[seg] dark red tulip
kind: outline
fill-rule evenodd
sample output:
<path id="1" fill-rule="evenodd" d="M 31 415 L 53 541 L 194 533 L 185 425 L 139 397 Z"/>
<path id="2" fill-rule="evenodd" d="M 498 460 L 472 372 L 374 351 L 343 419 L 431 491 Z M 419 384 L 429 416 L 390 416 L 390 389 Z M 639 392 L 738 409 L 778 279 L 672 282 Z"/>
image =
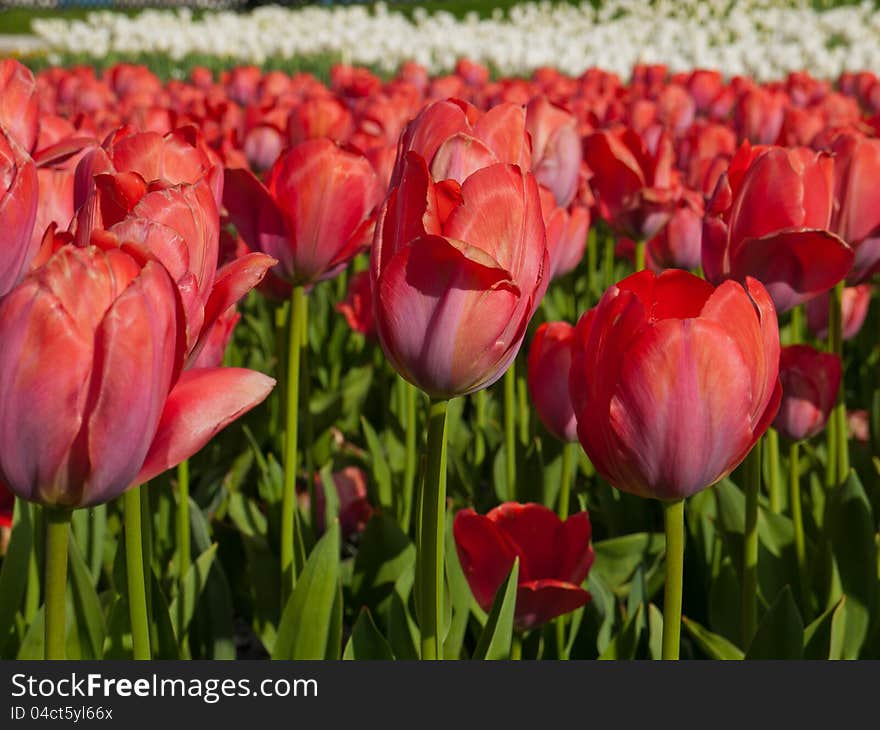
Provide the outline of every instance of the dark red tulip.
<path id="1" fill-rule="evenodd" d="M 471 509 L 460 510 L 455 516 L 453 530 L 459 560 L 472 592 L 479 605 L 487 612 L 518 556 L 519 567 L 514 626 L 519 631 L 528 631 L 586 604 L 591 595 L 580 587 L 586 578 L 594 559 L 594 553 L 590 544 L 591 526 L 587 512 L 576 513 L 563 522 L 554 512 L 541 505 L 508 502 L 497 507 L 485 515 L 479 515 Z"/>
<path id="2" fill-rule="evenodd" d="M 362 271 L 352 275 L 348 283 L 348 288 L 345 300 L 336 305 L 336 309 L 344 316 L 350 328 L 371 339 L 375 339 L 376 335 L 375 322 L 373 312 L 373 302 L 369 271 Z"/>
<path id="3" fill-rule="evenodd" d="M 715 287 L 690 273 L 672 269 L 657 276 L 648 270 L 635 274 L 608 289 L 596 307 L 583 316 L 577 327 L 569 386 L 577 416 L 579 440 L 599 473 L 620 490 L 663 500 L 683 499 L 707 487 L 731 472 L 745 457 L 770 424 L 777 411 L 781 392 L 778 379 L 779 337 L 777 319 L 770 296 L 758 280 L 747 278 L 745 288 L 732 280 Z"/>
<path id="4" fill-rule="evenodd" d="M 167 271 L 156 260 L 140 261 L 119 249 L 63 247 L 39 269 L 28 275 L 0 304 L 0 440 L 0 476 L 19 497 L 46 505 L 76 508 L 105 502 L 191 456 L 223 427 L 266 398 L 275 381 L 251 370 L 214 368 L 180 372 L 186 352 L 179 294 Z"/>
<path id="5" fill-rule="evenodd" d="M 368 500 L 367 477 L 363 470 L 354 466 L 348 466 L 332 474 L 333 484 L 338 502 L 338 517 L 343 536 L 348 537 L 363 531 L 375 511 Z M 325 525 L 326 496 L 324 492 L 325 486 L 316 474 L 317 487 L 315 491 L 316 501 L 318 530 L 323 532 Z"/>
<path id="6" fill-rule="evenodd" d="M 828 155 L 803 148 L 751 148 L 746 144 L 738 152 L 726 174 L 722 176 L 707 207 L 703 233 L 702 265 L 707 279 L 717 284 L 727 277 L 742 282 L 749 276 L 759 279 L 769 291 L 778 312 L 783 312 L 828 290 L 844 278 L 852 266 L 853 250 L 830 229 L 833 200 L 833 161 Z"/>
<path id="7" fill-rule="evenodd" d="M 842 377 L 841 363 L 837 355 L 818 351 L 808 345 L 795 345 L 782 348 L 779 366 L 779 377 L 782 384 L 782 400 L 773 424 L 780 434 L 789 440 L 796 441 L 812 437 L 823 429 L 836 400 Z"/>
<path id="8" fill-rule="evenodd" d="M 638 135 L 628 127 L 595 132 L 584 140 L 584 159 L 594 175 L 591 182 L 601 216 L 621 233 L 635 240 L 646 241 L 656 235 L 669 220 L 680 194 L 680 187 L 677 174 L 673 168 L 673 152 L 670 140 L 664 134 L 659 138 L 654 149 L 649 149 Z"/>
<path id="9" fill-rule="evenodd" d="M 26 272 L 39 247 L 39 239 L 31 236 L 37 215 L 38 197 L 38 182 L 36 165 L 24 148 L 0 126 L 0 232 L 0 298 L 10 291 Z"/>
<path id="10" fill-rule="evenodd" d="M 574 327 L 565 322 L 549 322 L 541 325 L 533 338 L 528 354 L 528 384 L 531 398 L 540 419 L 549 432 L 565 443 L 578 441 L 576 420 L 569 388 L 569 377 L 571 368 Z"/>
<path id="11" fill-rule="evenodd" d="M 842 324 L 842 336 L 844 340 L 849 340 L 856 336 L 861 329 L 867 316 L 872 294 L 872 287 L 868 284 L 861 284 L 854 287 L 844 287 L 841 302 Z M 829 293 L 824 293 L 804 304 L 808 328 L 814 336 L 820 339 L 826 338 L 828 331 L 829 303 Z"/>
<path id="12" fill-rule="evenodd" d="M 357 253 L 368 245 L 372 230 L 374 209 L 381 200 L 382 191 L 375 172 L 367 159 L 326 139 L 317 139 L 304 142 L 284 152 L 270 171 L 265 186 L 250 171 L 242 169 L 227 170 L 225 204 L 238 232 L 251 248 L 261 251 L 279 260 L 272 273 L 295 285 L 304 285 L 335 276 Z"/>

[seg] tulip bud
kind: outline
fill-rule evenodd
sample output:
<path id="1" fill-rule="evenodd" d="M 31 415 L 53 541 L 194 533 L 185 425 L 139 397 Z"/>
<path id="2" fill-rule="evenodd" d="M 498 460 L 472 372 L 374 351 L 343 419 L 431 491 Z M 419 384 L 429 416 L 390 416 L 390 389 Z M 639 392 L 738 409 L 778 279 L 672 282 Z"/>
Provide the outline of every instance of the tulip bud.
<path id="1" fill-rule="evenodd" d="M 856 336 L 861 329 L 867 316 L 872 294 L 872 287 L 868 284 L 861 284 L 856 286 L 844 288 L 841 300 L 842 328 L 842 339 L 849 340 Z M 829 303 L 830 294 L 824 293 L 806 303 L 804 307 L 806 315 L 807 325 L 811 333 L 818 339 L 825 339 L 828 331 Z"/>
<path id="2" fill-rule="evenodd" d="M 565 442 L 577 442 L 577 424 L 569 390 L 569 378 L 572 358 L 571 347 L 574 335 L 574 327 L 565 322 L 552 322 L 542 324 L 537 331 L 531 345 L 528 358 L 528 384 L 531 397 L 542 423 L 558 439 Z"/>
<path id="3" fill-rule="evenodd" d="M 806 345 L 796 345 L 782 348 L 780 357 L 779 376 L 782 386 L 782 400 L 773 425 L 781 435 L 793 441 L 797 441 L 814 436 L 823 429 L 836 400 L 842 377 L 842 370 L 839 358 L 833 354 L 820 352 Z"/>

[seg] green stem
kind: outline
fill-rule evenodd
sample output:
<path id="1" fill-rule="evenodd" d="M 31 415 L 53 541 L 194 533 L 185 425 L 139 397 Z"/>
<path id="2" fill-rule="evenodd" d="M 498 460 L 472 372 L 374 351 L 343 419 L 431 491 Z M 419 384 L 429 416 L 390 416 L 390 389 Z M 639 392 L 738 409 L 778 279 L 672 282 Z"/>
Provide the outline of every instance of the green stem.
<path id="1" fill-rule="evenodd" d="M 133 655 L 135 660 L 147 660 L 151 659 L 150 634 L 147 609 L 142 532 L 140 487 L 133 487 L 123 494 L 124 531 L 128 596 L 133 646 Z"/>
<path id="2" fill-rule="evenodd" d="M 847 429 L 844 387 L 842 382 L 830 419 L 828 432 L 829 444 L 829 454 L 833 454 L 833 468 L 829 467 L 829 478 L 827 486 L 831 487 L 839 485 L 848 477 L 849 469 L 848 436 Z M 830 353 L 837 355 L 843 364 L 842 311 L 843 282 L 839 282 L 830 292 L 829 307 L 828 347 Z"/>
<path id="3" fill-rule="evenodd" d="M 486 445 L 486 437 L 488 421 L 487 410 L 487 391 L 483 389 L 474 394 L 476 417 L 477 432 L 474 439 L 475 443 L 474 461 L 476 465 L 481 465 L 485 457 Z"/>
<path id="4" fill-rule="evenodd" d="M 189 461 L 185 460 L 177 466 L 178 505 L 177 516 L 177 534 L 178 568 L 177 572 L 178 586 L 178 606 L 179 612 L 178 619 L 179 635 L 178 640 L 181 650 L 187 649 L 187 639 L 184 633 L 184 580 L 191 562 L 190 509 L 189 500 L 190 488 Z"/>
<path id="5" fill-rule="evenodd" d="M 503 377 L 504 383 L 504 415 L 505 437 L 505 460 L 507 484 L 507 501 L 514 501 L 516 497 L 516 431 L 515 427 L 516 413 L 516 376 L 515 363 L 512 363 Z"/>
<path id="6" fill-rule="evenodd" d="M 66 588 L 67 580 L 69 535 L 72 511 L 61 508 L 46 508 L 47 521 L 46 534 L 45 579 L 45 658 L 52 660 L 65 658 L 66 609 Z"/>
<path id="7" fill-rule="evenodd" d="M 514 632 L 511 639 L 510 660 L 515 660 L 517 661 L 522 659 L 522 638 L 520 634 L 516 632 Z"/>
<path id="8" fill-rule="evenodd" d="M 646 265 L 646 241 L 637 241 L 635 245 L 635 271 L 638 272 L 644 270 Z"/>
<path id="9" fill-rule="evenodd" d="M 799 585 L 802 602 L 802 608 L 806 611 L 808 607 L 808 584 L 809 576 L 807 563 L 802 510 L 799 465 L 799 442 L 793 442 L 789 448 L 789 495 L 794 533 L 794 538 L 799 580 Z"/>
<path id="10" fill-rule="evenodd" d="M 741 614 L 743 647 L 747 648 L 754 635 L 757 624 L 757 603 L 758 521 L 758 501 L 761 484 L 761 442 L 759 439 L 746 459 L 745 519 Z"/>
<path id="11" fill-rule="evenodd" d="M 573 466 L 576 455 L 577 444 L 567 443 L 563 445 L 562 460 L 562 468 L 561 481 L 557 508 L 557 512 L 560 520 L 564 521 L 568 518 L 570 505 L 571 488 L 574 474 Z"/>
<path id="12" fill-rule="evenodd" d="M 566 635 L 566 631 L 567 615 L 563 615 L 555 618 L 555 629 L 557 648 L 557 658 L 560 660 L 565 660 L 569 659 L 567 648 Z"/>
<path id="13" fill-rule="evenodd" d="M 790 344 L 797 344 L 803 342 L 803 309 L 802 305 L 798 305 L 791 310 Z"/>
<path id="14" fill-rule="evenodd" d="M 38 540 L 42 537 L 40 528 L 41 516 L 44 511 L 29 503 L 19 499 L 19 510 L 29 510 L 29 516 L 33 533 L 33 538 L 28 560 L 28 574 L 24 605 L 24 620 L 30 625 L 39 608 L 40 604 L 40 566 L 38 558 Z"/>
<path id="15" fill-rule="evenodd" d="M 597 272 L 597 237 L 595 227 L 592 227 L 588 233 L 587 248 L 587 270 L 586 274 L 587 290 L 587 301 L 588 305 L 592 305 L 596 298 L 595 287 L 595 280 Z"/>
<path id="16" fill-rule="evenodd" d="M 446 432 L 448 400 L 432 400 L 429 409 L 426 469 L 422 487 L 418 534 L 417 568 L 416 572 L 419 619 L 421 638 L 421 658 L 427 660 L 442 659 L 440 621 L 442 613 L 444 576 L 443 570 L 445 551 L 446 477 L 447 436 Z"/>
<path id="17" fill-rule="evenodd" d="M 615 236 L 608 234 L 605 239 L 603 269 L 603 284 L 600 291 L 604 290 L 613 282 L 614 274 Z"/>
<path id="18" fill-rule="evenodd" d="M 528 393 L 528 388 L 525 374 L 521 371 L 517 373 L 516 383 L 517 385 L 517 392 L 518 410 L 517 421 L 519 433 L 519 440 L 522 445 L 528 445 L 530 439 L 529 428 L 529 415 L 530 411 Z M 515 368 L 516 362 L 510 367 Z"/>
<path id="19" fill-rule="evenodd" d="M 662 645 L 662 660 L 679 660 L 683 582 L 684 552 L 684 499 L 663 503 L 666 538 L 665 579 Z"/>
<path id="20" fill-rule="evenodd" d="M 294 551 L 297 503 L 296 493 L 300 368 L 300 358 L 302 347 L 303 310 L 305 305 L 305 294 L 301 285 L 293 288 L 291 302 L 287 366 L 286 433 L 284 447 L 284 474 L 281 523 L 281 592 L 282 611 L 296 583 L 296 567 L 294 559 Z"/>
<path id="21" fill-rule="evenodd" d="M 769 475 L 768 486 L 769 508 L 775 514 L 780 514 L 782 510 L 782 490 L 779 461 L 780 457 L 779 437 L 778 433 L 775 429 L 771 428 L 766 433 L 765 438 L 765 446 L 767 450 L 768 469 Z"/>
<path id="22" fill-rule="evenodd" d="M 418 425 L 416 413 L 417 388 L 403 380 L 404 403 L 406 430 L 405 437 L 405 462 L 403 492 L 403 506 L 401 516 L 401 526 L 404 533 L 408 533 L 411 519 L 413 497 L 415 486 L 415 478 L 417 462 L 416 446 Z"/>

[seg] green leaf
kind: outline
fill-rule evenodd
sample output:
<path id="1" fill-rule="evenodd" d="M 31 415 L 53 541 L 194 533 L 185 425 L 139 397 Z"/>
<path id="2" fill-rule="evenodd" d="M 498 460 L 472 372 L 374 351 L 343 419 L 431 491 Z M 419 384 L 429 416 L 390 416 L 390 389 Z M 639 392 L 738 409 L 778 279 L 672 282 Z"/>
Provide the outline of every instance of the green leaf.
<path id="1" fill-rule="evenodd" d="M 683 625 L 690 635 L 701 649 L 709 658 L 719 660 L 740 660 L 744 659 L 744 653 L 736 646 L 725 638 L 708 630 L 695 621 L 683 616 L 682 621 Z"/>
<path id="2" fill-rule="evenodd" d="M 599 574 L 591 570 L 587 582 L 587 589 L 593 598 L 584 607 L 574 614 L 572 621 L 572 632 L 567 649 L 569 655 L 575 654 L 574 647 L 582 632 L 590 637 L 590 644 L 583 649 L 588 657 L 593 658 L 601 654 L 610 643 L 615 620 L 615 611 L 616 607 L 614 594 Z M 577 623 L 579 611 L 583 611 L 583 617 L 584 631 L 575 633 L 575 627 Z"/>
<path id="3" fill-rule="evenodd" d="M 102 659 L 106 628 L 102 606 L 94 586 L 92 574 L 85 562 L 79 547 L 71 534 L 69 546 L 69 577 L 68 582 L 70 598 L 68 606 L 73 608 L 73 625 L 68 629 L 67 644 L 67 658 Z"/>
<path id="4" fill-rule="evenodd" d="M 178 595 L 172 600 L 169 610 L 175 633 L 180 641 L 188 631 L 194 615 L 197 604 L 207 584 L 208 576 L 216 558 L 218 545 L 214 544 L 202 553 L 184 574 L 182 595 Z"/>
<path id="5" fill-rule="evenodd" d="M 339 502 L 338 493 L 333 475 L 333 465 L 332 461 L 328 461 L 320 471 L 320 480 L 324 498 L 325 508 L 323 518 L 323 524 L 328 525 L 338 518 L 339 510 Z"/>
<path id="6" fill-rule="evenodd" d="M 662 658 L 663 615 L 654 603 L 650 603 L 648 609 L 649 641 L 649 653 L 652 659 L 658 660 Z"/>
<path id="7" fill-rule="evenodd" d="M 333 654 L 338 654 L 338 647 L 329 646 L 334 634 L 334 605 L 339 590 L 340 570 L 340 530 L 338 521 L 332 524 L 317 544 L 309 557 L 283 612 L 272 655 L 273 659 L 324 659 Z"/>
<path id="8" fill-rule="evenodd" d="M 878 582 L 872 508 L 856 472 L 851 471 L 848 479 L 836 492 L 831 506 L 830 533 L 833 551 L 840 577 L 842 589 L 847 598 L 846 605 L 846 632 L 843 646 L 844 658 L 851 659 L 857 658 L 867 635 L 875 607 Z"/>
<path id="9" fill-rule="evenodd" d="M 842 596 L 839 601 L 829 608 L 806 627 L 804 631 L 804 651 L 803 658 L 812 660 L 841 658 L 845 627 L 845 607 L 846 597 Z"/>
<path id="10" fill-rule="evenodd" d="M 500 660 L 509 658 L 512 639 L 519 569 L 519 558 L 516 558 L 507 578 L 498 591 L 472 658 L 480 660 Z"/>
<path id="11" fill-rule="evenodd" d="M 644 614 L 644 604 L 639 604 L 635 612 L 631 615 L 626 623 L 616 636 L 614 636 L 598 659 L 607 660 L 634 659 L 645 623 Z"/>
<path id="12" fill-rule="evenodd" d="M 14 618 L 20 607 L 26 591 L 29 565 L 33 542 L 33 528 L 31 522 L 32 510 L 26 502 L 16 498 L 13 525 L 8 550 L 0 570 L 0 649 L 7 638 L 8 629 L 14 625 Z"/>
<path id="13" fill-rule="evenodd" d="M 591 571 L 599 573 L 609 587 L 616 591 L 621 588 L 632 577 L 639 565 L 644 564 L 649 565 L 665 548 L 665 538 L 663 533 L 653 533 L 641 532 L 608 539 L 593 543 L 595 554 L 595 561 Z"/>
<path id="14" fill-rule="evenodd" d="M 387 510 L 392 510 L 393 504 L 393 489 L 391 473 L 381 441 L 370 423 L 362 415 L 361 420 L 362 427 L 367 443 L 370 456 L 372 476 L 376 484 L 376 497 L 378 505 Z"/>
<path id="15" fill-rule="evenodd" d="M 366 605 L 375 611 L 380 604 L 389 597 L 401 575 L 414 566 L 415 560 L 415 547 L 393 519 L 386 515 L 379 513 L 370 520 L 365 529 L 354 564 L 352 591 L 357 604 Z"/>
<path id="16" fill-rule="evenodd" d="M 790 587 L 786 586 L 780 593 L 767 611 L 746 653 L 746 659 L 799 659 L 803 657 L 804 637 L 804 626 L 798 609 L 791 592 Z"/>
<path id="17" fill-rule="evenodd" d="M 167 599 L 155 572 L 149 571 L 152 578 L 151 591 L 148 596 L 151 601 L 152 610 L 150 614 L 151 622 L 150 630 L 153 659 L 179 659 L 178 646 L 172 623 Z"/>
<path id="18" fill-rule="evenodd" d="M 377 628 L 367 607 L 362 607 L 354 626 L 342 658 L 348 660 L 394 660 L 394 655 L 388 642 Z"/>

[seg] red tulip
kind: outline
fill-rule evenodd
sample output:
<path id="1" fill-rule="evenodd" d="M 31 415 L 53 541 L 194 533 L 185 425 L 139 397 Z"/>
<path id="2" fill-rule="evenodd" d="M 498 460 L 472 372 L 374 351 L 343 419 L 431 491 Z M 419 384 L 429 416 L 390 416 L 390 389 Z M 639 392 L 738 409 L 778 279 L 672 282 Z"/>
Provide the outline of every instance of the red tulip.
<path id="1" fill-rule="evenodd" d="M 627 128 L 619 128 L 613 131 L 605 130 L 591 134 L 584 142 L 584 158 L 594 175 L 591 181 L 600 214 L 620 232 L 636 240 L 646 241 L 658 233 L 668 222 L 680 193 L 678 178 L 673 168 L 673 150 L 668 138 L 663 134 L 652 151 L 635 132 Z"/>
<path id="2" fill-rule="evenodd" d="M 270 124 L 261 124 L 250 129 L 245 136 L 243 147 L 243 151 L 250 167 L 257 172 L 262 172 L 272 167 L 285 145 L 282 134 L 276 127 Z"/>
<path id="3" fill-rule="evenodd" d="M 308 139 L 328 138 L 338 142 L 346 142 L 353 130 L 354 125 L 351 113 L 339 99 L 327 94 L 306 99 L 292 109 L 288 121 L 289 145 L 294 146 Z"/>
<path id="4" fill-rule="evenodd" d="M 868 284 L 861 284 L 854 287 L 844 287 L 841 302 L 842 324 L 842 336 L 844 340 L 849 340 L 856 336 L 861 329 L 867 316 L 872 294 L 872 287 Z M 815 337 L 821 339 L 826 338 L 828 331 L 829 303 L 829 293 L 824 293 L 804 304 L 808 328 Z"/>
<path id="5" fill-rule="evenodd" d="M 336 305 L 336 310 L 342 313 L 351 329 L 371 339 L 375 339 L 376 333 L 369 271 L 362 271 L 352 275 L 348 283 L 348 291 L 344 301 Z"/>
<path id="6" fill-rule="evenodd" d="M 454 99 L 432 103 L 424 108 L 406 128 L 401 137 L 396 165 L 392 178 L 392 187 L 399 184 L 408 151 L 414 152 L 424 159 L 434 181 L 452 179 L 461 184 L 475 171 L 500 162 L 519 166 L 523 170 L 529 170 L 531 165 L 531 151 L 525 125 L 525 109 L 512 104 L 499 104 L 483 114 L 466 102 Z"/>
<path id="7" fill-rule="evenodd" d="M 526 129 L 531 137 L 532 149 L 532 171 L 538 183 L 548 188 L 553 194 L 557 205 L 564 208 L 571 203 L 577 191 L 582 154 L 580 140 L 576 127 L 576 120 L 571 114 L 552 104 L 543 96 L 537 96 L 530 101 L 526 110 Z"/>
<path id="8" fill-rule="evenodd" d="M 793 441 L 797 441 L 814 436 L 824 428 L 836 400 L 842 377 L 842 367 L 837 355 L 818 351 L 807 345 L 796 345 L 782 348 L 779 365 L 779 377 L 782 384 L 782 398 L 780 407 L 773 424 L 781 435 Z"/>
<path id="9" fill-rule="evenodd" d="M 578 440 L 576 420 L 569 388 L 569 379 L 572 357 L 571 347 L 574 336 L 574 327 L 565 322 L 549 322 L 541 325 L 534 336 L 528 355 L 528 385 L 532 400 L 541 421 L 550 433 L 563 442 L 574 442 Z"/>
<path id="10" fill-rule="evenodd" d="M 33 153 L 36 147 L 40 121 L 39 98 L 34 77 L 31 71 L 14 59 L 8 58 L 0 61 L 0 127 L 6 130 L 7 135 L 13 137 L 26 152 Z"/>
<path id="11" fill-rule="evenodd" d="M 684 271 L 672 269 L 657 276 L 647 270 L 631 276 L 608 289 L 596 307 L 583 316 L 576 329 L 570 383 L 580 441 L 599 473 L 620 490 L 668 501 L 687 497 L 726 476 L 741 462 L 775 417 L 781 394 L 778 378 L 779 341 L 777 319 L 769 294 L 759 282 L 747 277 L 745 288 L 732 280 L 717 287 Z"/>
<path id="12" fill-rule="evenodd" d="M 493 164 L 476 170 L 460 185 L 452 179 L 434 183 L 424 159 L 413 152 L 406 154 L 399 186 L 391 191 L 378 222 L 371 257 L 372 284 L 377 331 L 386 357 L 403 377 L 435 398 L 449 398 L 486 388 L 498 379 L 514 359 L 525 334 L 526 327 L 546 290 L 549 263 L 537 183 L 517 165 Z"/>
<path id="13" fill-rule="evenodd" d="M 38 196 L 38 181 L 35 163 L 17 141 L 0 126 L 0 232 L 0 298 L 10 291 L 26 272 L 37 251 L 39 240 L 31 238 L 37 214 Z"/>
<path id="14" fill-rule="evenodd" d="M 266 398 L 274 383 L 271 378 L 248 370 L 213 368 L 180 372 L 185 353 L 179 295 L 166 270 L 156 261 L 141 263 L 120 249 L 103 250 L 65 246 L 0 302 L 0 441 L 0 476 L 19 497 L 51 506 L 82 507 L 105 502 L 191 456 L 219 430 Z"/>
<path id="15" fill-rule="evenodd" d="M 248 169 L 227 170 L 225 203 L 231 218 L 242 238 L 254 249 L 262 251 L 279 260 L 273 273 L 295 285 L 305 285 L 334 276 L 361 250 L 368 244 L 373 222 L 372 214 L 382 195 L 378 179 L 368 160 L 358 153 L 346 149 L 325 138 L 304 142 L 284 152 L 269 172 L 265 187 Z"/>
<path id="16" fill-rule="evenodd" d="M 363 531 L 375 511 L 368 500 L 367 477 L 363 470 L 354 466 L 348 466 L 332 474 L 333 484 L 338 502 L 338 516 L 343 536 L 347 537 Z M 324 492 L 325 486 L 316 474 L 317 488 L 315 492 L 316 500 L 318 530 L 323 532 L 325 525 L 326 496 Z"/>
<path id="17" fill-rule="evenodd" d="M 685 190 L 668 223 L 647 245 L 647 258 L 649 265 L 656 270 L 667 268 L 696 269 L 700 264 L 702 250 L 703 198 L 698 194 Z"/>
<path id="18" fill-rule="evenodd" d="M 853 250 L 840 238 L 829 230 L 833 200 L 833 161 L 828 155 L 803 148 L 785 149 L 777 147 L 752 149 L 746 144 L 737 153 L 727 173 L 720 179 L 707 209 L 703 233 L 702 263 L 706 278 L 716 284 L 728 277 L 743 282 L 748 275 L 759 279 L 768 290 L 778 311 L 783 312 L 828 290 L 847 275 L 853 260 Z"/>
<path id="19" fill-rule="evenodd" d="M 191 366 L 193 369 L 217 367 L 221 366 L 226 350 L 241 316 L 233 305 L 217 318 L 209 328 L 204 338 L 203 344 Z"/>
<path id="20" fill-rule="evenodd" d="M 453 533 L 460 563 L 477 603 L 486 611 L 490 609 L 496 594 L 506 579 L 517 556 L 519 560 L 518 580 L 514 624 L 517 631 L 527 631 L 583 606 L 590 600 L 590 594 L 580 587 L 586 578 L 594 559 L 594 553 L 590 544 L 591 526 L 587 512 L 578 512 L 562 522 L 554 512 L 541 505 L 509 503 L 498 506 L 485 515 L 479 515 L 471 509 L 461 510 L 455 515 Z"/>
<path id="21" fill-rule="evenodd" d="M 834 156 L 834 189 L 835 207 L 830 228 L 855 249 L 855 258 L 847 279 L 848 284 L 857 284 L 865 281 L 880 269 L 880 187 L 876 184 L 880 176 L 880 140 L 866 137 L 860 134 L 847 132 L 837 136 L 830 148 Z"/>
<path id="22" fill-rule="evenodd" d="M 540 190 L 542 209 L 546 231 L 546 243 L 548 251 L 550 268 L 547 275 L 550 280 L 563 276 L 573 270 L 582 259 L 587 243 L 587 238 L 591 221 L 589 208 L 575 201 L 568 209 L 556 205 L 555 199 L 550 191 L 542 186 Z"/>

